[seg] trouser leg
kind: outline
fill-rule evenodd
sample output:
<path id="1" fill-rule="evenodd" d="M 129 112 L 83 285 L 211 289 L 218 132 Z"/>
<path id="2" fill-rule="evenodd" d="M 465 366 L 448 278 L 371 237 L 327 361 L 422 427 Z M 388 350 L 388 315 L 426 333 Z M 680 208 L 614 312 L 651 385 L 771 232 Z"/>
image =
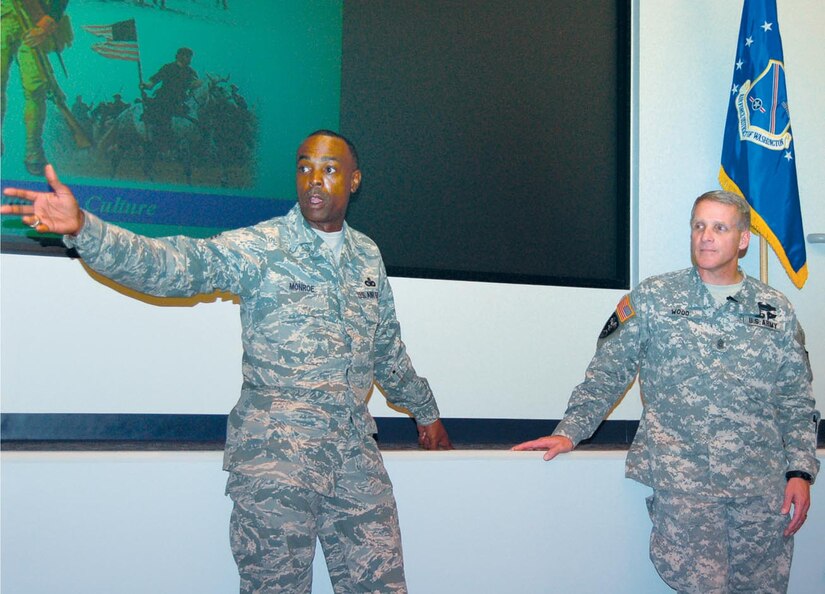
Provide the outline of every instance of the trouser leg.
<path id="1" fill-rule="evenodd" d="M 763 497 L 723 498 L 696 497 L 658 490 L 647 501 L 653 525 L 650 544 L 651 560 L 664 581 L 678 592 L 688 594 L 720 594 L 735 593 L 784 594 L 787 590 L 794 541 L 784 538 L 783 533 L 788 521 L 787 517 L 780 514 L 782 495 L 780 491 Z"/>
<path id="2" fill-rule="evenodd" d="M 363 445 L 354 449 L 337 478 L 334 496 L 323 498 L 318 535 L 325 555 L 332 583 L 336 594 L 364 593 L 406 594 L 401 539 L 396 505 L 391 484 L 379 452 L 373 440 L 367 438 Z"/>
<path id="3" fill-rule="evenodd" d="M 722 594 L 726 592 L 728 565 L 728 550 L 723 511 L 721 507 L 707 501 L 659 490 L 648 498 L 648 508 L 653 525 L 650 540 L 650 558 L 662 579 L 673 589 L 686 594 Z"/>
<path id="4" fill-rule="evenodd" d="M 315 551 L 316 535 L 315 520 L 319 505 L 319 496 L 312 491 L 236 474 L 231 474 L 227 484 L 227 492 L 234 504 L 230 522 L 230 545 L 240 574 L 242 594 L 310 594 L 312 586 L 312 564 Z"/>
<path id="5" fill-rule="evenodd" d="M 793 551 L 793 537 L 786 538 L 783 533 L 788 523 L 788 516 L 780 513 L 783 500 L 782 492 L 770 497 L 756 497 L 736 501 L 728 510 L 731 557 L 731 567 L 730 578 L 731 592 L 740 593 L 783 594 L 787 591 Z"/>

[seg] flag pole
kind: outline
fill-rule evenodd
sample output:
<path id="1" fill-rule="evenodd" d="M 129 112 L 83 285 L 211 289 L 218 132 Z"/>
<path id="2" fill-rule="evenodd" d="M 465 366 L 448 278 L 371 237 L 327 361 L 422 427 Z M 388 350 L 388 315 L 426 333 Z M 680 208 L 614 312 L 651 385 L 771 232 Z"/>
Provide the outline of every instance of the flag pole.
<path id="1" fill-rule="evenodd" d="M 139 49 L 138 49 L 136 62 L 139 80 L 139 87 L 141 94 L 141 99 L 145 101 L 146 95 L 143 85 L 144 81 L 142 72 L 142 68 Z M 137 40 L 137 35 L 136 24 L 135 25 L 135 37 Z"/>
<path id="2" fill-rule="evenodd" d="M 145 100 L 147 95 L 145 90 L 143 86 L 144 82 L 142 73 L 142 69 L 139 57 L 137 61 L 137 66 L 139 81 L 139 88 L 141 95 L 142 100 Z"/>
<path id="3" fill-rule="evenodd" d="M 768 284 L 768 243 L 765 237 L 760 235 L 760 278 L 761 282 Z"/>

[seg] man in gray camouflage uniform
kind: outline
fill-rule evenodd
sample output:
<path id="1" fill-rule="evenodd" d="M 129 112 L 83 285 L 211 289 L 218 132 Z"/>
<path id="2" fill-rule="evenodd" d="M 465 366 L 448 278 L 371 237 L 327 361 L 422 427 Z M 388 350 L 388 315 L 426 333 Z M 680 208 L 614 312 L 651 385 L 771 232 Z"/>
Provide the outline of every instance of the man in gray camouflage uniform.
<path id="1" fill-rule="evenodd" d="M 379 250 L 370 239 L 343 222 L 350 195 L 362 181 L 355 150 L 346 138 L 326 130 L 311 134 L 298 149 L 296 180 L 298 203 L 287 215 L 207 239 L 179 237 L 149 239 L 108 224 L 79 208 L 70 190 L 58 180 L 52 166 L 46 166 L 46 177 L 55 192 L 45 193 L 8 188 L 5 193 L 28 201 L 32 204 L 2 206 L 2 213 L 23 215 L 23 221 L 41 232 L 63 233 L 66 244 L 75 247 L 91 268 L 122 284 L 154 296 L 186 296 L 223 290 L 240 296 L 243 346 L 243 383 L 240 399 L 229 416 L 224 468 L 230 472 L 226 490 L 234 502 L 230 530 L 231 546 L 241 575 L 241 592 L 310 593 L 316 537 L 321 541 L 335 592 L 406 593 L 396 506 L 391 485 L 373 436 L 377 428 L 367 408 L 367 395 L 377 380 L 391 403 L 408 409 L 418 422 L 420 447 L 447 450 L 451 445 L 427 381 L 416 374 L 402 342 L 391 291 Z"/>
<path id="2" fill-rule="evenodd" d="M 638 372 L 645 410 L 625 464 L 627 476 L 654 488 L 648 502 L 652 525 L 650 557 L 662 578 L 677 591 L 703 594 L 737 592 L 781 593 L 787 590 L 794 534 L 803 525 L 810 502 L 810 487 L 820 466 L 815 454 L 818 414 L 814 409 L 810 370 L 802 332 L 789 301 L 776 290 L 743 274 L 737 262 L 750 240 L 750 210 L 748 204 L 736 194 L 718 191 L 705 193 L 696 200 L 691 215 L 692 268 L 647 279 L 622 299 L 602 331 L 583 383 L 575 388 L 564 416 L 552 435 L 517 445 L 516 450 L 546 450 L 544 460 L 550 460 L 591 436 Z"/>

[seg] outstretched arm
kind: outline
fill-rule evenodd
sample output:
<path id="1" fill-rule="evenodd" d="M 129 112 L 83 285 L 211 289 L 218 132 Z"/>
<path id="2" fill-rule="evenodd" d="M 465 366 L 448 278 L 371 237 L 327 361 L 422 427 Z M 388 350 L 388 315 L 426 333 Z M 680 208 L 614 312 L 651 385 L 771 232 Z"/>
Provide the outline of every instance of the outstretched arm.
<path id="1" fill-rule="evenodd" d="M 266 245 L 266 238 L 253 227 L 229 231 L 210 239 L 199 239 L 182 236 L 147 238 L 102 221 L 90 213 L 84 214 L 70 188 L 60 182 L 52 166 L 46 165 L 45 174 L 52 191 L 43 192 L 14 188 L 4 188 L 4 195 L 19 199 L 18 203 L 1 205 L 0 213 L 21 216 L 24 223 L 41 233 L 49 232 L 69 236 L 66 245 L 75 248 L 90 268 L 123 285 L 150 295 L 166 297 L 190 296 L 220 290 L 229 291 L 241 295 L 248 289 L 253 290 L 258 286 L 261 267 L 260 252 Z"/>
<path id="2" fill-rule="evenodd" d="M 511 450 L 516 451 L 546 450 L 543 458 L 547 461 L 551 460 L 559 454 L 570 452 L 574 447 L 573 443 L 569 438 L 559 435 L 552 435 L 543 437 L 516 445 Z"/>
<path id="3" fill-rule="evenodd" d="M 48 192 L 40 192 L 10 187 L 4 189 L 4 195 L 21 199 L 27 202 L 19 204 L 3 204 L 0 208 L 0 214 L 22 215 L 22 221 L 40 233 L 50 232 L 60 234 L 75 235 L 83 228 L 84 216 L 71 190 L 60 182 L 52 165 L 47 164 L 44 169 L 46 178 L 52 191 Z"/>

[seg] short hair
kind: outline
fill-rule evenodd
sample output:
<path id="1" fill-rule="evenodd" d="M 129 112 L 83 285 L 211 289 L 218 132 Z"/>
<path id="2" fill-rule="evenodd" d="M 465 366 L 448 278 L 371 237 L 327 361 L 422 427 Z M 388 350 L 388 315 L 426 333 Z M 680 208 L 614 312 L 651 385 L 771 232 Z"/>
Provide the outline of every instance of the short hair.
<path id="1" fill-rule="evenodd" d="M 751 208 L 747 201 L 739 195 L 729 191 L 721 190 L 707 191 L 696 199 L 692 208 L 690 220 L 692 225 L 698 204 L 704 201 L 709 201 L 734 206 L 739 214 L 739 219 L 737 223 L 737 228 L 741 231 L 746 231 L 750 229 L 751 221 Z"/>
<path id="2" fill-rule="evenodd" d="M 182 47 L 178 49 L 176 53 L 176 57 L 178 57 L 184 55 L 191 57 L 193 56 L 193 50 L 187 47 Z"/>
<path id="3" fill-rule="evenodd" d="M 349 150 L 354 161 L 355 167 L 357 170 L 359 167 L 359 159 L 357 151 L 353 143 L 346 137 L 334 131 L 326 129 L 319 129 L 309 134 L 306 138 L 310 138 L 314 136 L 327 136 L 340 139 L 345 142 Z"/>

